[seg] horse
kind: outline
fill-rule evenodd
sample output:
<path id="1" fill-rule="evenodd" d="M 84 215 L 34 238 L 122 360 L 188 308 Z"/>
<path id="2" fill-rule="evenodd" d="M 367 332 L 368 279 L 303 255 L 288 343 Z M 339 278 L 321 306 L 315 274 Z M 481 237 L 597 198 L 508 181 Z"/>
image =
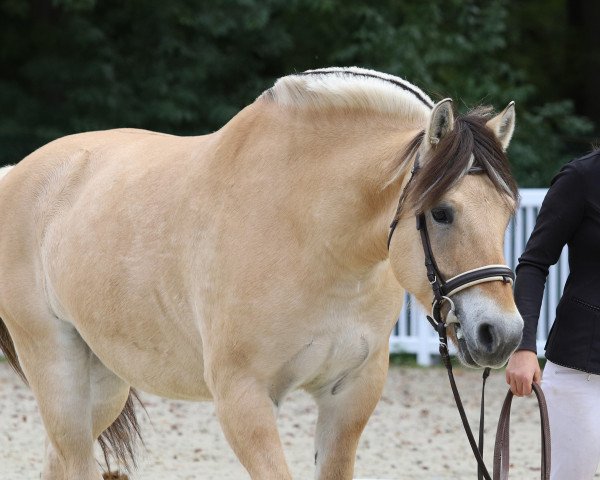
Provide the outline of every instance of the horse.
<path id="1" fill-rule="evenodd" d="M 64 137 L 43 146 L 12 167 L 0 182 L 0 317 L 0 344 L 11 364 L 28 383 L 36 399 L 47 437 L 42 480 L 98 480 L 103 477 L 93 453 L 97 439 L 121 463 L 130 452 L 138 432 L 132 400 L 137 390 L 175 399 L 211 400 L 226 439 L 252 479 L 291 479 L 276 426 L 276 414 L 289 391 L 302 388 L 314 397 L 318 410 L 314 453 L 315 479 L 351 480 L 359 438 L 382 393 L 389 361 L 389 337 L 407 290 L 424 306 L 432 305 L 432 294 L 414 216 L 423 213 L 439 271 L 447 277 L 488 264 L 503 264 L 503 237 L 519 198 L 506 153 L 516 122 L 513 102 L 496 116 L 486 107 L 458 116 L 448 98 L 435 103 L 421 89 L 398 77 L 355 67 L 314 70 L 283 77 L 219 130 L 209 135 L 182 137 L 135 129 L 88 132 Z M 520 342 L 523 322 L 515 306 L 510 283 L 496 281 L 467 287 L 452 297 L 456 321 L 449 328 L 463 364 L 500 367 Z M 394 218 L 397 224 L 388 248 L 388 228 Z M 409 174 L 418 161 L 418 173 Z"/>

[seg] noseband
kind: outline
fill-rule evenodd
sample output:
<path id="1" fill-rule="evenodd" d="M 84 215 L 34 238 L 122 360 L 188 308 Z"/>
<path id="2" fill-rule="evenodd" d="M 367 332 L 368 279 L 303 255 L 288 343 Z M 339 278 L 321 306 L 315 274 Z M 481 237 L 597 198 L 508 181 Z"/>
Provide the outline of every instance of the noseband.
<path id="1" fill-rule="evenodd" d="M 432 313 L 426 317 L 438 334 L 440 355 L 447 370 L 455 401 L 467 436 L 474 455 L 478 464 L 478 479 L 492 480 L 483 460 L 484 396 L 485 383 L 490 371 L 489 367 L 484 368 L 480 415 L 479 438 L 479 445 L 477 445 L 467 419 L 454 378 L 448 350 L 447 333 L 447 326 L 454 323 L 457 339 L 461 336 L 459 319 L 456 317 L 454 303 L 451 298 L 454 294 L 475 285 L 495 281 L 513 284 L 515 276 L 513 271 L 507 265 L 487 265 L 466 271 L 449 279 L 445 280 L 438 267 L 433 254 L 424 212 L 416 212 L 416 227 L 419 231 L 424 254 L 427 277 L 433 291 Z M 397 226 L 408 188 L 419 169 L 419 158 L 417 154 L 410 178 L 400 197 L 395 217 L 391 224 L 387 245 L 389 249 L 393 234 Z M 444 302 L 448 302 L 451 307 L 443 320 L 441 309 Z M 471 167 L 466 173 L 471 174 L 483 174 L 483 169 L 479 167 Z"/>

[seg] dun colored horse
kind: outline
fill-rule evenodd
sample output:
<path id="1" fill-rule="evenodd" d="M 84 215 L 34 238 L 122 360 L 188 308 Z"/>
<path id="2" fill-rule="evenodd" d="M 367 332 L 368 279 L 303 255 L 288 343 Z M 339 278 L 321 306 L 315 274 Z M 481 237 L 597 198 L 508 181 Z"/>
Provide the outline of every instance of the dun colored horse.
<path id="1" fill-rule="evenodd" d="M 300 388 L 312 394 L 319 409 L 314 454 L 317 479 L 351 479 L 358 439 L 380 397 L 388 369 L 388 339 L 407 289 L 425 306 L 431 305 L 432 297 L 414 213 L 423 212 L 439 268 L 446 278 L 483 265 L 503 263 L 503 235 L 518 196 L 505 153 L 514 129 L 514 104 L 493 118 L 486 109 L 455 117 L 450 100 L 434 104 L 420 89 L 397 77 L 358 68 L 330 68 L 284 77 L 218 131 L 207 136 L 181 137 L 128 128 L 66 136 L 42 147 L 13 167 L 0 182 L 0 316 L 0 340 L 3 351 L 34 392 L 47 434 L 43 480 L 101 480 L 93 445 L 98 438 L 119 461 L 128 455 L 137 429 L 131 403 L 132 387 L 169 398 L 212 401 L 228 442 L 253 479 L 291 479 L 276 426 L 276 413 L 289 391 Z M 491 282 L 464 289 L 452 297 L 458 321 L 449 328 L 465 364 L 500 367 L 520 341 L 522 326 L 509 283 Z M 398 210 L 399 220 L 388 251 L 388 229 Z M 420 168 L 409 185 L 410 171 L 418 157 Z"/>

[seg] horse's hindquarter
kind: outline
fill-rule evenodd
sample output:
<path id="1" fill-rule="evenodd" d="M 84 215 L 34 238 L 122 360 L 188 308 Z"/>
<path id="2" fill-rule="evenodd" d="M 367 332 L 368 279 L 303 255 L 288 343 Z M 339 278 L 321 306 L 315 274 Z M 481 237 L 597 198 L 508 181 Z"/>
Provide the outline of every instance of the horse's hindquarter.
<path id="1" fill-rule="evenodd" d="M 62 320 L 72 323 L 93 351 L 108 367 L 134 386 L 167 396 L 187 398 L 205 398 L 210 396 L 203 379 L 202 343 L 198 326 L 198 276 L 190 269 L 197 264 L 193 249 L 210 236 L 211 225 L 207 210 L 194 211 L 195 204 L 188 199 L 202 189 L 202 185 L 192 185 L 189 179 L 190 164 L 202 162 L 202 139 L 181 138 L 138 131 L 109 131 L 64 138 L 36 154 L 44 157 L 30 162 L 29 174 L 42 176 L 40 170 L 47 174 L 33 204 L 39 239 L 39 254 L 47 299 L 54 314 Z"/>

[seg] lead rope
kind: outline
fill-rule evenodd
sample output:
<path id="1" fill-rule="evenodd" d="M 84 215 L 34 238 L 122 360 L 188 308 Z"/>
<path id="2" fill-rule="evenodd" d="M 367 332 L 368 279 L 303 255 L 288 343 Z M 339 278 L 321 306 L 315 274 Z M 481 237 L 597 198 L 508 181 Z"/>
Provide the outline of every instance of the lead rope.
<path id="1" fill-rule="evenodd" d="M 513 395 L 509 389 L 502 407 L 497 429 L 493 464 L 494 480 L 508 480 L 509 469 L 510 465 L 509 458 L 510 418 L 510 413 Z M 533 382 L 532 389 L 537 398 L 539 408 L 541 428 L 541 480 L 549 480 L 551 467 L 551 446 L 549 422 L 545 398 L 541 387 Z"/>
<path id="2" fill-rule="evenodd" d="M 446 368 L 451 388 L 460 417 L 471 448 L 478 464 L 478 479 L 492 480 L 484 461 L 482 453 L 477 445 L 471 429 L 458 391 L 454 377 L 449 353 L 447 343 L 446 327 L 442 321 L 435 319 L 428 315 L 427 318 L 432 325 L 437 331 L 439 339 L 439 352 L 443 363 Z M 483 448 L 483 443 L 482 439 L 483 433 L 481 430 L 479 435 L 481 448 Z M 434 309 L 433 313 L 436 318 L 439 314 L 439 307 Z M 482 416 L 480 418 L 480 429 L 483 424 Z M 482 404 L 482 412 L 483 410 L 483 402 Z"/>
<path id="3" fill-rule="evenodd" d="M 449 353 L 447 345 L 446 325 L 439 319 L 440 308 L 433 307 L 433 318 L 427 314 L 428 320 L 438 333 L 439 341 L 439 352 L 443 363 L 447 370 L 451 388 L 460 417 L 471 448 L 478 464 L 478 480 L 492 480 L 483 458 L 485 384 L 490 372 L 490 368 L 486 367 L 483 372 L 479 431 L 479 446 L 476 443 L 461 400 L 454 377 Z M 509 462 L 509 438 L 510 408 L 513 395 L 509 389 L 499 417 L 494 450 L 493 473 L 493 480 L 508 480 Z M 535 383 L 531 386 L 537 398 L 540 413 L 541 431 L 541 480 L 550 480 L 550 465 L 551 453 L 550 432 L 546 402 L 541 388 Z"/>
<path id="4" fill-rule="evenodd" d="M 482 376 L 482 387 L 481 396 L 480 413 L 479 434 L 479 438 L 478 449 L 482 458 L 483 458 L 484 454 L 484 418 L 485 414 L 484 410 L 485 402 L 485 391 L 486 381 L 489 376 L 490 372 L 490 367 L 485 367 Z M 478 480 L 483 480 L 483 472 L 480 466 L 478 464 Z"/>

